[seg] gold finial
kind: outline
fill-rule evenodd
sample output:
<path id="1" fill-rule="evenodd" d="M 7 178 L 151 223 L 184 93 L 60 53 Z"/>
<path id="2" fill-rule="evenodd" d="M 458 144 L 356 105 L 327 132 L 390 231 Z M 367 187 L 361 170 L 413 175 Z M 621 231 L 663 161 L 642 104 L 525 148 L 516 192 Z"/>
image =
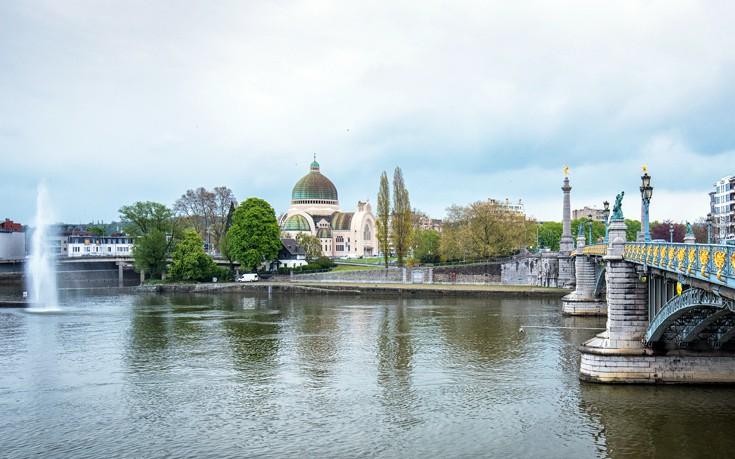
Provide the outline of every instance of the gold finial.
<path id="1" fill-rule="evenodd" d="M 568 176 L 569 171 L 569 167 L 568 166 L 564 166 L 564 172 L 565 176 Z"/>
<path id="2" fill-rule="evenodd" d="M 647 172 L 647 166 L 643 165 L 645 166 L 642 166 L 643 173 L 646 174 Z"/>

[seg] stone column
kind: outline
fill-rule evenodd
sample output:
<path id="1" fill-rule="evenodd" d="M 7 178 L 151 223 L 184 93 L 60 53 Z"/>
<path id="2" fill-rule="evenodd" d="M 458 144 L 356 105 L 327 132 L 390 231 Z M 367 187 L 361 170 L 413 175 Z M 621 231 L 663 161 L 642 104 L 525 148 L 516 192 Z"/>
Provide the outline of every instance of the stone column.
<path id="1" fill-rule="evenodd" d="M 607 254 L 604 259 L 607 264 L 606 271 L 608 320 L 607 324 L 608 340 L 607 347 L 615 349 L 643 349 L 641 339 L 645 336 L 648 325 L 648 293 L 647 284 L 641 280 L 637 265 L 627 262 L 623 259 L 626 226 L 624 220 L 613 220 L 610 226 L 609 243 Z"/>
<path id="2" fill-rule="evenodd" d="M 571 217 L 570 194 L 572 188 L 569 184 L 569 179 L 565 176 L 564 183 L 561 189 L 562 189 L 564 195 L 563 200 L 563 229 L 560 241 L 560 252 L 568 254 L 574 249 L 573 244 L 573 238 L 571 232 Z"/>
<path id="3" fill-rule="evenodd" d="M 590 300 L 594 300 L 595 276 L 595 271 L 594 264 L 591 257 L 580 255 L 585 245 L 585 239 L 584 235 L 578 235 L 577 240 L 577 255 L 575 259 L 576 287 L 575 293 L 578 298 L 582 298 Z"/>

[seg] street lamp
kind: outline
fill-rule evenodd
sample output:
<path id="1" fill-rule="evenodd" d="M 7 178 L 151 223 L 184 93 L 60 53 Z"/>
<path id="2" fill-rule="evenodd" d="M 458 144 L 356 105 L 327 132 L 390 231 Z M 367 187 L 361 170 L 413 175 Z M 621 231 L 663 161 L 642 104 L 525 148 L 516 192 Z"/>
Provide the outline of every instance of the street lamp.
<path id="1" fill-rule="evenodd" d="M 641 178 L 642 180 L 642 184 L 640 190 L 644 208 L 644 242 L 650 242 L 649 221 L 649 206 L 652 195 L 652 191 L 653 187 L 650 186 L 650 181 L 651 177 L 647 173 L 644 166 L 644 174 Z"/>
<path id="2" fill-rule="evenodd" d="M 711 226 L 713 222 L 713 218 L 711 213 L 708 213 L 706 218 L 707 228 L 707 244 L 711 244 Z"/>
<path id="3" fill-rule="evenodd" d="M 670 237 L 670 243 L 673 243 L 673 237 L 674 229 L 673 224 L 671 224 L 669 225 Z"/>
<path id="4" fill-rule="evenodd" d="M 610 212 L 609 202 L 608 201 L 604 201 L 603 203 L 604 207 L 602 214 L 603 214 L 605 221 L 605 233 L 604 242 L 608 244 L 608 228 Z"/>
<path id="5" fill-rule="evenodd" d="M 592 217 L 592 213 L 588 214 L 588 245 L 591 245 L 592 243 L 592 224 L 593 222 Z"/>

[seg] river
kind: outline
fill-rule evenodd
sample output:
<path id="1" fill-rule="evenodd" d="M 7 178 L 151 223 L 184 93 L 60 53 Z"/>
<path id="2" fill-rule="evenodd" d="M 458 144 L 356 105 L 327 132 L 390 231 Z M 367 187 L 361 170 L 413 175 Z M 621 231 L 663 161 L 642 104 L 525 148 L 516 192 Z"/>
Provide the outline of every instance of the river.
<path id="1" fill-rule="evenodd" d="M 126 292 L 101 294 L 69 292 L 61 294 L 59 311 L 0 310 L 0 457 L 69 457 L 192 458 L 215 457 L 424 458 L 531 457 L 535 458 L 654 457 L 728 457 L 734 449 L 735 388 L 708 386 L 612 386 L 579 382 L 577 346 L 604 328 L 606 319 L 562 317 L 560 300 L 505 297 L 469 298 L 420 298 L 279 294 L 162 295 Z"/>

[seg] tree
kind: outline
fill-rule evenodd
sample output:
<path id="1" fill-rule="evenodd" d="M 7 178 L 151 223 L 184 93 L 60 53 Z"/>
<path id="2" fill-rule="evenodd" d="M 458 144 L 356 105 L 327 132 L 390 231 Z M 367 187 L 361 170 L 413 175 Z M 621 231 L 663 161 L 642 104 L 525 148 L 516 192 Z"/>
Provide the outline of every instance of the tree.
<path id="1" fill-rule="evenodd" d="M 377 199 L 376 234 L 378 241 L 378 250 L 382 253 L 385 266 L 387 269 L 390 249 L 389 242 L 389 229 L 390 207 L 390 193 L 387 175 L 384 170 L 380 179 L 380 185 Z"/>
<path id="2" fill-rule="evenodd" d="M 571 229 L 573 237 L 575 241 L 581 224 L 583 228 L 583 234 L 585 238 L 585 245 L 590 244 L 589 239 L 589 222 L 588 218 L 579 218 L 571 221 Z M 597 220 L 592 220 L 592 244 L 600 243 L 604 240 L 605 230 L 605 226 L 604 222 Z"/>
<path id="3" fill-rule="evenodd" d="M 440 261 L 440 249 L 441 233 L 433 229 L 429 229 L 415 228 L 412 240 L 413 257 L 417 259 L 422 263 L 436 263 Z"/>
<path id="4" fill-rule="evenodd" d="M 235 196 L 229 188 L 222 186 L 210 191 L 202 187 L 195 190 L 190 189 L 174 203 L 174 212 L 185 221 L 187 226 L 197 232 L 201 237 L 214 246 L 219 246 L 219 242 L 226 231 L 226 220 L 231 204 L 236 203 Z"/>
<path id="5" fill-rule="evenodd" d="M 304 251 L 306 255 L 307 262 L 311 263 L 314 260 L 322 256 L 322 251 L 321 244 L 320 240 L 316 237 L 307 233 L 301 232 L 296 236 L 295 240 Z"/>
<path id="6" fill-rule="evenodd" d="M 217 270 L 217 266 L 213 259 L 203 250 L 204 242 L 200 235 L 193 230 L 186 230 L 183 234 L 183 240 L 178 243 L 172 255 L 172 263 L 169 272 L 170 276 L 177 279 L 201 281 L 212 277 Z"/>
<path id="7" fill-rule="evenodd" d="M 105 236 L 107 232 L 106 231 L 105 227 L 100 225 L 94 225 L 90 226 L 87 226 L 85 230 L 95 236 L 101 237 Z"/>
<path id="8" fill-rule="evenodd" d="M 538 241 L 539 249 L 546 248 L 552 251 L 558 251 L 560 247 L 560 241 L 563 230 L 563 223 L 559 222 L 543 222 L 537 226 Z"/>
<path id="9" fill-rule="evenodd" d="M 119 213 L 122 220 L 128 223 L 124 231 L 134 237 L 133 255 L 136 270 L 149 273 L 151 277 L 155 275 L 162 275 L 166 266 L 166 260 L 176 240 L 178 228 L 175 224 L 171 210 L 161 203 L 147 201 L 145 202 L 137 202 L 132 205 L 120 207 Z"/>
<path id="10" fill-rule="evenodd" d="M 448 215 L 445 221 L 441 242 L 442 254 L 445 259 L 478 259 L 496 256 L 504 256 L 516 253 L 527 246 L 529 242 L 535 241 L 536 222 L 528 220 L 524 216 L 510 211 L 498 203 L 478 201 L 466 207 L 454 205 L 448 209 Z"/>
<path id="11" fill-rule="evenodd" d="M 637 240 L 637 236 L 641 229 L 641 222 L 636 220 L 625 219 L 626 229 L 626 240 L 633 242 Z"/>
<path id="12" fill-rule="evenodd" d="M 262 262 L 275 260 L 282 245 L 280 238 L 280 229 L 273 208 L 264 200 L 257 198 L 249 198 L 237 207 L 232 218 L 232 225 L 227 233 L 230 255 L 244 267 L 251 270 L 256 269 Z"/>
<path id="13" fill-rule="evenodd" d="M 229 263 L 231 272 L 234 273 L 234 259 L 231 253 L 230 248 L 229 239 L 227 235 L 228 230 L 232 225 L 232 217 L 235 211 L 235 206 L 234 202 L 230 202 L 230 206 L 225 220 L 224 232 L 219 241 L 219 249 L 221 254 Z"/>
<path id="14" fill-rule="evenodd" d="M 393 207 L 391 212 L 390 227 L 391 240 L 396 253 L 398 266 L 403 266 L 410 246 L 412 231 L 411 217 L 412 213 L 410 203 L 408 190 L 406 188 L 400 167 L 395 168 L 393 182 Z"/>

